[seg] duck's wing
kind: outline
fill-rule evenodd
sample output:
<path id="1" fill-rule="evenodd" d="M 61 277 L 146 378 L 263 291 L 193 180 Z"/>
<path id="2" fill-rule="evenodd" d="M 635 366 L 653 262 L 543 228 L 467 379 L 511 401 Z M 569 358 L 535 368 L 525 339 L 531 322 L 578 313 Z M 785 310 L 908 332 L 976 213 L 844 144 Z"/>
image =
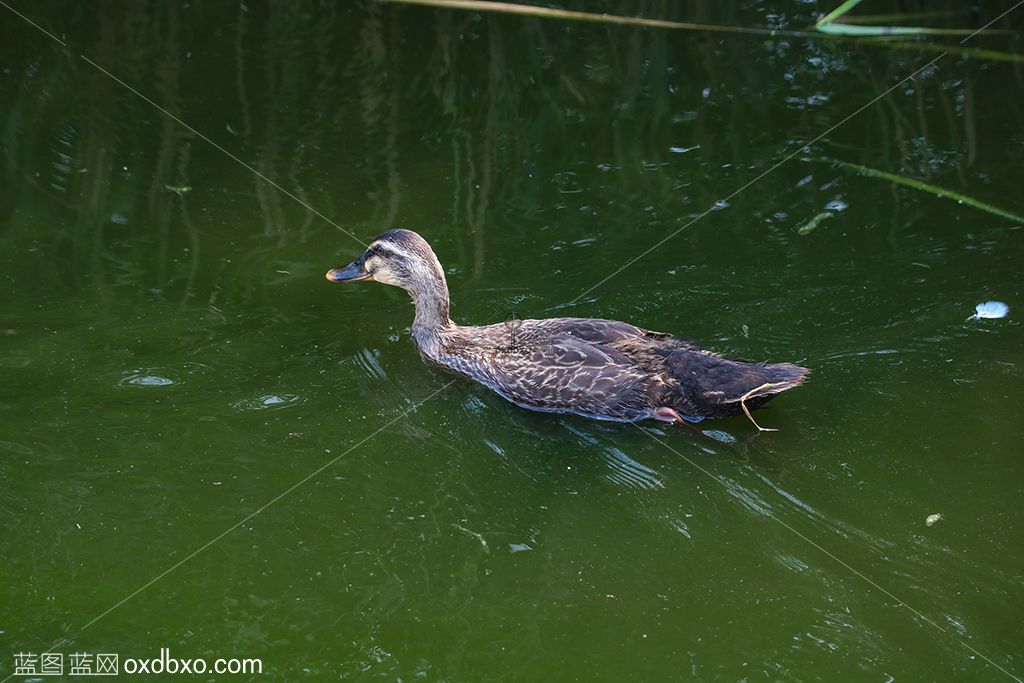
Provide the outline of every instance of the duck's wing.
<path id="1" fill-rule="evenodd" d="M 633 363 L 632 359 L 613 348 L 589 341 L 576 335 L 553 334 L 551 330 L 530 329 L 524 324 L 521 337 L 515 344 L 483 355 L 478 366 L 483 370 L 475 378 L 511 401 L 531 409 L 555 412 L 570 412 L 602 419 L 629 421 L 650 417 L 651 409 L 649 402 L 651 376 Z"/>
<path id="2" fill-rule="evenodd" d="M 608 345 L 633 339 L 638 339 L 652 333 L 630 324 L 619 321 L 588 318 L 552 318 L 548 319 L 522 321 L 522 332 L 538 338 L 549 337 L 573 337 L 593 344 Z"/>

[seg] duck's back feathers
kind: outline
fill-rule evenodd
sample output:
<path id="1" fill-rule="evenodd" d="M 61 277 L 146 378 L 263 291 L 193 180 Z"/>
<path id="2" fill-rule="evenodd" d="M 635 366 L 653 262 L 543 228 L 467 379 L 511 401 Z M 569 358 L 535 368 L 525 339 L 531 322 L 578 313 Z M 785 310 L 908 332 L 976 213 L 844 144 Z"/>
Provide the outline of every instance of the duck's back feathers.
<path id="1" fill-rule="evenodd" d="M 620 322 L 600 319 L 560 318 L 543 320 L 525 320 L 481 327 L 454 327 L 445 334 L 441 345 L 443 353 L 433 360 L 446 367 L 482 383 L 516 404 L 537 410 L 575 413 L 595 418 L 620 421 L 634 421 L 652 418 L 658 408 L 668 407 L 690 418 L 717 417 L 742 413 L 741 400 L 751 408 L 764 404 L 777 394 L 802 382 L 807 370 L 789 364 L 768 365 L 721 358 L 688 341 Z"/>
<path id="2" fill-rule="evenodd" d="M 546 321 L 518 321 L 514 332 L 503 325 L 459 329 L 459 335 L 444 345 L 446 352 L 437 361 L 446 367 L 480 382 L 514 403 L 536 410 L 573 413 L 599 419 L 630 421 L 648 418 L 651 412 L 648 393 L 649 377 L 631 358 L 599 339 L 618 338 L 622 330 L 590 328 L 570 332 Z"/>

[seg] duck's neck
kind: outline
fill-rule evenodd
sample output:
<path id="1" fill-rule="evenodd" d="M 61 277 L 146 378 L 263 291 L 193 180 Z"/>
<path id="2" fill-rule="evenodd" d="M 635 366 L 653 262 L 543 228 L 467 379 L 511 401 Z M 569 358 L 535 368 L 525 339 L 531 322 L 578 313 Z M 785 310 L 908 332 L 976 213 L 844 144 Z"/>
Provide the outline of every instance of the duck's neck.
<path id="1" fill-rule="evenodd" d="M 412 333 L 421 350 L 431 356 L 436 355 L 439 350 L 441 332 L 454 325 L 449 316 L 449 293 L 443 271 L 438 267 L 436 276 L 416 289 L 409 292 L 415 305 L 415 316 L 412 327 Z"/>

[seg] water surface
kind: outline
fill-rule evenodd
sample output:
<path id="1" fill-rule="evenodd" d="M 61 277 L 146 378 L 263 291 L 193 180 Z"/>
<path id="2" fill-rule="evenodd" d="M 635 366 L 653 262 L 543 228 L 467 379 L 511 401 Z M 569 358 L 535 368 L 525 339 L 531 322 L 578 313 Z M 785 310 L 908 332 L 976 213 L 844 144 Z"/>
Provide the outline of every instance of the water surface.
<path id="1" fill-rule="evenodd" d="M 790 38 L 667 31 L 364 3 L 160 3 L 119 6 L 17 2 L 12 5 L 68 44 L 64 48 L 5 10 L 0 11 L 0 482 L 0 677 L 12 673 L 14 652 L 41 652 L 62 638 L 61 652 L 119 652 L 124 657 L 262 657 L 266 680 L 750 680 L 836 681 L 1004 680 L 1024 674 L 1022 513 L 1022 225 L 811 159 L 834 158 L 922 179 L 1022 214 L 1021 65 L 949 55 L 736 196 L 724 198 L 933 58 L 934 53 Z M 808 365 L 813 380 L 757 414 L 775 433 L 757 436 L 743 417 L 702 423 L 703 435 L 659 425 L 637 428 L 527 412 L 422 364 L 408 336 L 412 310 L 403 292 L 370 283 L 329 286 L 322 273 L 360 254 L 362 242 L 397 224 L 420 231 L 433 244 L 449 275 L 455 319 L 470 324 L 559 314 L 613 318 L 685 336 L 727 355 Z M 762 3 L 569 3 L 590 9 L 730 25 L 802 28 L 815 20 L 814 5 L 795 1 Z M 978 27 L 1002 10 L 986 5 L 973 16 L 951 1 L 935 25 Z M 243 166 L 78 56 L 86 56 L 250 166 Z M 966 322 L 977 303 L 994 298 L 1011 305 L 1008 319 Z M 711 212 L 591 291 L 602 280 L 713 206 Z M 1019 52 L 1019 36 L 982 38 L 977 46 Z M 833 214 L 806 235 L 797 231 L 821 212 Z"/>

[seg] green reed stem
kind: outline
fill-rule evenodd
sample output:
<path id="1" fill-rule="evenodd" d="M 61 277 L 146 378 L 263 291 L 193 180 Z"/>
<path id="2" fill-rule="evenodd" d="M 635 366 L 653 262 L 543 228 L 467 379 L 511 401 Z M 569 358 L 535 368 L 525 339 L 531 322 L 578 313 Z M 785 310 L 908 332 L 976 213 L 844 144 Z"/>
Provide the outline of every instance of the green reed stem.
<path id="1" fill-rule="evenodd" d="M 1024 225 L 1024 217 L 957 192 L 915 179 L 857 164 L 823 157 L 808 159 L 812 161 L 830 163 L 842 169 L 852 171 L 860 175 L 889 181 L 895 184 L 926 192 L 935 196 L 953 200 L 957 202 Z"/>

